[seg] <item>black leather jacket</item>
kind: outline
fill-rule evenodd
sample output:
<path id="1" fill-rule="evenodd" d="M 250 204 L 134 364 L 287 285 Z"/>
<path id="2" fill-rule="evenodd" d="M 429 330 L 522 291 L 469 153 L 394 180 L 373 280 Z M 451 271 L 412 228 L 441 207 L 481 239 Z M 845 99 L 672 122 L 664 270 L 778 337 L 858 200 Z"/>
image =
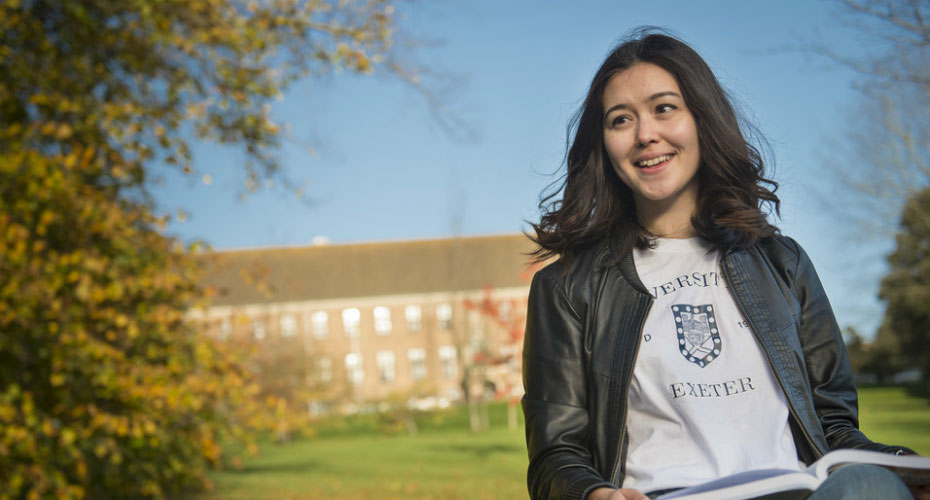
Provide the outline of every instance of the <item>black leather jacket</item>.
<path id="1" fill-rule="evenodd" d="M 523 356 L 524 397 L 523 401 L 529 457 L 528 486 L 531 499 L 581 499 L 598 486 L 618 487 L 624 479 L 626 448 L 626 402 L 642 328 L 653 299 L 637 276 L 629 250 L 622 258 L 614 242 L 605 242 L 577 255 L 567 271 L 559 260 L 536 273 L 530 290 Z M 863 448 L 892 452 L 902 449 L 872 442 L 858 430 L 857 395 L 849 362 L 831 306 L 808 256 L 794 240 L 779 236 L 764 239 L 748 250 L 725 252 L 721 258 L 722 272 L 763 351 L 789 404 L 790 424 L 800 459 L 809 464 L 830 450 L 840 448 Z"/>

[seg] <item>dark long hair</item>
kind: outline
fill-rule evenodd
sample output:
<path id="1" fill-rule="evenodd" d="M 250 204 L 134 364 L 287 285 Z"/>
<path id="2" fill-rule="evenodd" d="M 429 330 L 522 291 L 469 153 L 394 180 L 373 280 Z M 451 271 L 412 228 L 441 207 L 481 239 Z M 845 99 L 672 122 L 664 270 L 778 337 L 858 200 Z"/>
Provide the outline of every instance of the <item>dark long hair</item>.
<path id="1" fill-rule="evenodd" d="M 696 213 L 691 221 L 696 233 L 720 250 L 749 247 L 762 237 L 774 235 L 779 230 L 769 223 L 761 207 L 766 202 L 778 213 L 777 183 L 766 178 L 762 156 L 757 148 L 747 142 L 732 104 L 711 70 L 698 53 L 679 39 L 651 28 L 641 28 L 611 51 L 596 73 L 582 105 L 569 122 L 568 137 L 573 135 L 566 155 L 566 173 L 550 187 L 551 191 L 540 201 L 541 221 L 532 225 L 536 235 L 529 237 L 540 246 L 533 254 L 538 261 L 557 256 L 569 262 L 577 252 L 608 237 L 616 238 L 622 251 L 627 252 L 634 246 L 647 248 L 653 236 L 638 222 L 632 192 L 617 176 L 607 155 L 603 140 L 603 115 L 602 94 L 610 78 L 638 63 L 649 62 L 664 69 L 676 78 L 685 103 L 694 117 L 699 137 L 701 163 L 698 170 L 699 190 Z"/>

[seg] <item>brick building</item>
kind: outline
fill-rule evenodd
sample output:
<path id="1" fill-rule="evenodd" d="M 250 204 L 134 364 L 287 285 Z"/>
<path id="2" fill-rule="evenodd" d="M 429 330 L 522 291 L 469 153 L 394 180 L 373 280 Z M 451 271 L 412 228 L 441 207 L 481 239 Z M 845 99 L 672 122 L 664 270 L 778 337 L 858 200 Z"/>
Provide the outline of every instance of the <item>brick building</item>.
<path id="1" fill-rule="evenodd" d="M 302 358 L 308 383 L 323 388 L 308 401 L 314 410 L 347 409 L 392 397 L 415 397 L 419 401 L 443 402 L 461 400 L 463 367 L 469 366 L 471 393 L 500 396 L 520 391 L 520 356 L 528 287 L 533 270 L 526 254 L 535 247 L 523 234 L 426 240 L 258 249 L 217 252 L 207 256 L 207 283 L 217 293 L 209 308 L 195 315 L 209 326 L 207 331 L 218 339 L 254 342 L 261 353 Z"/>

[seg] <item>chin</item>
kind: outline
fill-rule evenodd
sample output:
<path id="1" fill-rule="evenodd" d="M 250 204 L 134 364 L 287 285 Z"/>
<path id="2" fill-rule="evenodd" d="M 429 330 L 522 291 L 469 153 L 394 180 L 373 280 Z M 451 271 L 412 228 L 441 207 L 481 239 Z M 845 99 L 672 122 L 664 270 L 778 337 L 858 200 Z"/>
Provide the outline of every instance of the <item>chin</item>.
<path id="1" fill-rule="evenodd" d="M 672 193 L 643 193 L 643 197 L 648 200 L 652 202 L 662 202 L 668 200 L 672 197 Z"/>

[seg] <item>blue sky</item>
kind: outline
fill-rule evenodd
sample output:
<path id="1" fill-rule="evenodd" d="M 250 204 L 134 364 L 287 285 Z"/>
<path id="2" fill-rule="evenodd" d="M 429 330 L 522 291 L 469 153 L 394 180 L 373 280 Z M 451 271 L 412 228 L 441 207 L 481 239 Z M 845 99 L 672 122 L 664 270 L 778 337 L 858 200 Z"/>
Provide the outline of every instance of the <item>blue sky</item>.
<path id="1" fill-rule="evenodd" d="M 297 83 L 274 108 L 275 121 L 290 124 L 292 139 L 281 152 L 281 162 L 291 178 L 307 183 L 308 205 L 275 186 L 241 200 L 236 195 L 243 183 L 240 154 L 203 144 L 195 149 L 195 167 L 213 178 L 212 184 L 171 174 L 154 191 L 163 211 L 185 210 L 190 216 L 169 226 L 169 232 L 185 239 L 202 238 L 218 249 L 307 244 L 320 235 L 336 243 L 442 237 L 458 232 L 465 235 L 519 232 L 527 227 L 524 221 L 536 219 L 539 194 L 553 179 L 564 154 L 566 125 L 602 57 L 622 34 L 639 25 L 657 25 L 675 32 L 703 54 L 723 84 L 770 141 L 774 155 L 774 174 L 783 204 L 780 227 L 805 247 L 816 265 L 842 325 L 853 325 L 871 335 L 883 311 L 874 296 L 884 267 L 880 260 L 892 245 L 886 239 L 854 244 L 830 204 L 829 191 L 836 188 L 824 164 L 842 141 L 845 124 L 856 117 L 855 74 L 796 49 L 805 41 L 820 39 L 836 47 L 854 51 L 860 44 L 851 32 L 837 25 L 835 3 L 820 1 L 606 1 L 452 0 L 404 4 L 399 11 L 402 25 L 416 38 L 440 42 L 416 51 L 416 61 L 446 76 L 450 88 L 439 88 L 438 97 L 470 125 L 475 137 L 465 139 L 448 135 L 431 116 L 424 100 L 409 88 L 387 77 L 334 74 Z"/>

